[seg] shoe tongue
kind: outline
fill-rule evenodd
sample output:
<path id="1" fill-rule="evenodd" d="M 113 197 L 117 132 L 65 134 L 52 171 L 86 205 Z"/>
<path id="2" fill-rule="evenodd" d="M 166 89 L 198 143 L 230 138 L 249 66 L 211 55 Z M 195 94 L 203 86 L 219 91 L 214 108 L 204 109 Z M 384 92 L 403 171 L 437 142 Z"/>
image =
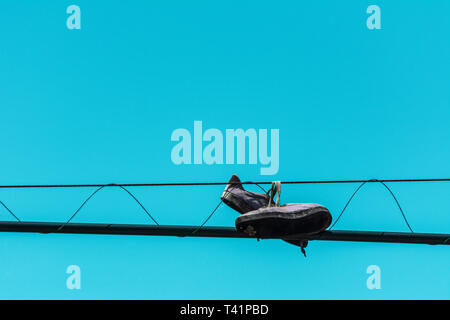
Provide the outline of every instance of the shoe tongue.
<path id="1" fill-rule="evenodd" d="M 243 188 L 241 184 L 241 181 L 237 175 L 233 174 L 228 183 L 231 186 L 229 187 L 239 188 L 243 190 Z"/>

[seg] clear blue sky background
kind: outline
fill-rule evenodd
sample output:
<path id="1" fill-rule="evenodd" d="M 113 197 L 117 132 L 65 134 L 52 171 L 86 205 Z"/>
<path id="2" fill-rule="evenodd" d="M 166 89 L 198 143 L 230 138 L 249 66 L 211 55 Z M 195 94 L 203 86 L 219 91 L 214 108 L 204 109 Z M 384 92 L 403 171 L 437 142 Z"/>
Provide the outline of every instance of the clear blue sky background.
<path id="1" fill-rule="evenodd" d="M 450 116 L 450 2 L 445 0 L 421 1 L 120 1 L 3 1 L 0 7 L 0 184 L 127 183 L 191 181 L 225 181 L 236 172 L 245 180 L 288 180 L 450 177 Z M 443 246 L 326 242 L 310 242 L 306 260 L 298 248 L 277 240 L 243 240 L 118 236 L 16 234 L 2 233 L 0 237 L 0 298 L 123 299 L 347 299 L 437 299 L 450 298 L 450 249 Z M 175 166 L 170 160 L 172 130 L 179 128 L 193 129 L 193 120 L 202 120 L 205 128 L 280 128 L 280 170 L 276 176 L 259 176 L 259 165 Z M 205 187 L 130 188 L 161 224 L 200 224 L 216 205 L 224 186 Z M 416 232 L 450 233 L 450 183 L 390 184 Z M 0 199 L 24 221 L 66 221 L 93 189 L 80 189 L 54 189 L 0 190 Z M 408 231 L 392 198 L 381 185 L 371 184 L 364 187 L 335 229 Z M 151 223 L 135 202 L 118 189 L 103 189 L 75 218 L 74 222 Z M 335 218 L 357 185 L 284 185 L 282 202 L 318 202 L 328 207 Z M 82 9 L 82 30 L 66 29 L 66 8 L 75 3 Z M 382 30 L 370 30 L 366 28 L 366 8 L 372 3 L 381 7 Z M 73 264 L 81 267 L 82 290 L 66 289 L 66 267 Z M 233 226 L 237 213 L 223 206 L 207 225 Z M 368 290 L 366 268 L 374 264 L 381 268 L 381 290 Z M 13 220 L 2 207 L 0 220 Z"/>

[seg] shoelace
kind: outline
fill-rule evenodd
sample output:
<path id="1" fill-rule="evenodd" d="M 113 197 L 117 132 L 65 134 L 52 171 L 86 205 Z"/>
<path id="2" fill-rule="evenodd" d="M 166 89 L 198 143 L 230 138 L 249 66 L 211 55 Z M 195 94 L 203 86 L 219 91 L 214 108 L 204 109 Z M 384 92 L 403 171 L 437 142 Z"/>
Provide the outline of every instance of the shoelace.
<path id="1" fill-rule="evenodd" d="M 268 191 L 267 194 L 269 197 L 269 205 L 267 206 L 271 207 L 274 200 L 276 194 L 277 199 L 276 197 L 275 207 L 280 207 L 281 186 L 281 181 L 273 181 L 271 187 Z M 269 194 L 270 192 L 270 196 Z"/>

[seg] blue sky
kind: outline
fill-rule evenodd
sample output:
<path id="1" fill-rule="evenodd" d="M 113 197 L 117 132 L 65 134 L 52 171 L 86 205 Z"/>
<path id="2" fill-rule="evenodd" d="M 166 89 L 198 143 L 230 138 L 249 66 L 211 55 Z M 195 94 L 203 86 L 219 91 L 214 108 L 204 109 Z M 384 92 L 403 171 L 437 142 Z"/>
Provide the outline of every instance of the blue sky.
<path id="1" fill-rule="evenodd" d="M 20 1 L 3 2 L 0 12 L 0 135 L 1 139 L 0 184 L 129 183 L 195 181 L 225 181 L 235 172 L 244 180 L 315 180 L 449 177 L 450 135 L 450 54 L 448 1 L 263 1 L 147 1 L 112 2 L 108 1 Z M 118 236 L 14 234 L 1 233 L 0 244 L 0 298 L 35 299 L 318 299 L 446 299 L 450 298 L 449 249 L 442 246 L 329 242 L 310 242 L 305 259 L 298 248 L 277 240 L 239 240 Z M 179 127 L 193 131 L 194 120 L 201 120 L 205 129 L 263 128 L 279 130 L 280 169 L 275 176 L 260 176 L 260 165 L 175 165 L 171 160 L 171 133 Z M 216 205 L 224 186 L 203 187 L 129 188 L 161 224 L 200 224 Z M 391 184 L 415 232 L 450 233 L 450 184 L 443 183 Z M 54 189 L 0 190 L 0 199 L 24 221 L 66 221 L 94 189 L 80 189 Z M 392 198 L 381 185 L 368 184 L 358 195 L 334 229 L 408 231 Z M 125 192 L 113 188 L 100 191 L 73 222 L 152 223 Z M 282 202 L 316 202 L 328 207 L 335 218 L 357 185 L 283 185 Z M 376 3 L 381 9 L 381 30 L 366 29 L 366 7 Z M 66 8 L 74 3 L 81 8 L 81 30 L 66 29 Z M 237 213 L 223 206 L 207 225 L 233 226 Z M 81 269 L 81 290 L 70 290 L 66 286 L 66 267 L 77 264 Z M 369 290 L 366 285 L 368 265 L 381 267 L 381 290 Z M 1 208 L 0 220 L 11 221 L 11 217 Z"/>

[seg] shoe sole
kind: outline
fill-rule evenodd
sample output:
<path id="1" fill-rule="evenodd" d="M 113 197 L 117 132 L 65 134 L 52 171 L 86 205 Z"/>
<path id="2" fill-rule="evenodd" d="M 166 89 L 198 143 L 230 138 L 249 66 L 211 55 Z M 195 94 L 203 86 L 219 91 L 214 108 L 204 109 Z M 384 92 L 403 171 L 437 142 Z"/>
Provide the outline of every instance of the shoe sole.
<path id="1" fill-rule="evenodd" d="M 325 208 L 322 207 L 309 210 L 306 212 L 301 212 L 296 214 L 278 213 L 256 214 L 244 214 L 238 217 L 235 222 L 237 231 L 248 233 L 246 230 L 254 230 L 254 236 L 258 237 L 279 237 L 298 234 L 302 234 L 306 235 L 315 234 L 323 231 L 331 225 L 332 218 L 330 212 Z"/>

